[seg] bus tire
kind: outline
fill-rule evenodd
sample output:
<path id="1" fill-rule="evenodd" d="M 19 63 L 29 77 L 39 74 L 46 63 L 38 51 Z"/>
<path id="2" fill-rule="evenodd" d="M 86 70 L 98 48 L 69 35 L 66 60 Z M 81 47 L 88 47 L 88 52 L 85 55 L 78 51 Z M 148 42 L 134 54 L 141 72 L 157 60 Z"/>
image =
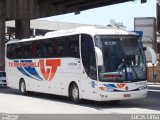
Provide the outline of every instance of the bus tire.
<path id="1" fill-rule="evenodd" d="M 71 85 L 69 93 L 69 96 L 72 101 L 77 104 L 80 102 L 79 95 L 79 89 L 76 83 L 75 83 Z"/>
<path id="2" fill-rule="evenodd" d="M 22 95 L 26 95 L 27 94 L 25 81 L 22 79 L 21 79 L 19 84 L 19 88 L 20 92 Z"/>

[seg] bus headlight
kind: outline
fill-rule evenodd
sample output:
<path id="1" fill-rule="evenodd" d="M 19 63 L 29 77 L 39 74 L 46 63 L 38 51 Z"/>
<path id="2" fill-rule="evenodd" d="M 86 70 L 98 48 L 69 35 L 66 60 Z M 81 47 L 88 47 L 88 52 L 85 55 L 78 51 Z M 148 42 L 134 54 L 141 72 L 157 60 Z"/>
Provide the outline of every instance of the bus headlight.
<path id="1" fill-rule="evenodd" d="M 147 86 L 142 86 L 138 89 L 140 90 L 144 90 L 148 88 Z"/>
<path id="2" fill-rule="evenodd" d="M 115 90 L 114 89 L 107 87 L 99 87 L 100 90 L 105 91 L 111 92 Z"/>

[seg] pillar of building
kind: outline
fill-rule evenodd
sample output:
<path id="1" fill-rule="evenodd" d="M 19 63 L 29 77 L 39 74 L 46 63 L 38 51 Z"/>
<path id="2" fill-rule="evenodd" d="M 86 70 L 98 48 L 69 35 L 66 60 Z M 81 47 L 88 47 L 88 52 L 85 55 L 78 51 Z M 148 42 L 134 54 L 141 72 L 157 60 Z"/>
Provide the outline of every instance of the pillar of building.
<path id="1" fill-rule="evenodd" d="M 4 5 L 5 7 L 5 1 L 4 0 L 0 0 L 0 71 L 4 71 L 5 69 L 5 10 Z"/>
<path id="2" fill-rule="evenodd" d="M 160 4 L 158 2 L 156 6 L 157 12 L 156 10 L 157 18 L 157 32 L 160 33 Z"/>
<path id="3" fill-rule="evenodd" d="M 5 19 L 4 18 L 0 18 L 0 71 L 4 71 L 5 65 Z"/>
<path id="4" fill-rule="evenodd" d="M 30 36 L 30 20 L 28 19 L 23 19 L 21 20 L 16 20 L 15 23 L 15 37 L 18 39 L 29 38 Z"/>

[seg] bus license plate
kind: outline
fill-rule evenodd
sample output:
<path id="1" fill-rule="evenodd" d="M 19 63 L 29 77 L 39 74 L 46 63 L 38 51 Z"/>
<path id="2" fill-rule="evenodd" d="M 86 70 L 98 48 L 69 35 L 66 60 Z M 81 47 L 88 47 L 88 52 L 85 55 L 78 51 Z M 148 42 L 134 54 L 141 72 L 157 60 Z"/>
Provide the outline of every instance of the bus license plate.
<path id="1" fill-rule="evenodd" d="M 131 97 L 131 94 L 124 94 L 124 97 Z"/>

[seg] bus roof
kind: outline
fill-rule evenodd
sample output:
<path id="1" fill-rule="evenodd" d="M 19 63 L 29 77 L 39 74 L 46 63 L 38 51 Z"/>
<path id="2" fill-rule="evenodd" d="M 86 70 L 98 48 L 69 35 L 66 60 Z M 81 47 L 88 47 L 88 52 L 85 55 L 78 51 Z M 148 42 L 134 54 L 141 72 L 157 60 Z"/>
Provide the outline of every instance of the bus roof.
<path id="1" fill-rule="evenodd" d="M 101 29 L 91 26 L 84 26 L 82 27 L 78 27 L 74 29 L 62 30 L 50 32 L 47 33 L 43 36 L 36 36 L 35 38 L 21 39 L 23 40 L 15 39 L 13 40 L 8 42 L 7 44 L 10 43 L 22 42 L 29 41 L 33 41 L 43 39 L 58 37 L 62 36 L 66 36 L 78 34 L 88 34 L 93 36 L 96 35 L 138 35 L 134 32 L 131 32 L 118 29 Z"/>

